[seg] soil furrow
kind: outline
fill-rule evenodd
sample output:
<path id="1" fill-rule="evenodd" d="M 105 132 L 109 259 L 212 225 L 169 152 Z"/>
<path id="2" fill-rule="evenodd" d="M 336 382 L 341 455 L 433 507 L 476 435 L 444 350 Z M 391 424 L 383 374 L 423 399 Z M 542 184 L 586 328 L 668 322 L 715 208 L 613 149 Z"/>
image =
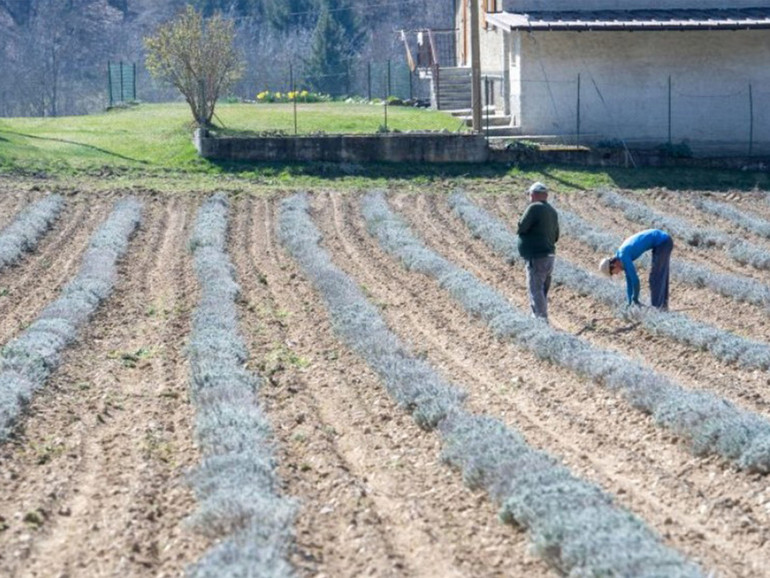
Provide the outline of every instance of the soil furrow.
<path id="1" fill-rule="evenodd" d="M 483 411 L 513 421 L 534 444 L 562 456 L 577 474 L 583 473 L 620 496 L 620 500 L 650 522 L 676 546 L 712 566 L 730 567 L 728 575 L 750 575 L 752 560 L 745 566 L 731 555 L 734 545 L 726 546 L 720 553 L 732 559 L 729 563 L 720 562 L 720 556 L 713 556 L 712 547 L 723 543 L 721 524 L 705 525 L 702 516 L 679 514 L 678 500 L 687 499 L 692 508 L 687 512 L 697 512 L 712 507 L 711 499 L 692 489 L 697 477 L 680 480 L 676 474 L 688 472 L 695 462 L 722 475 L 719 465 L 698 461 L 667 440 L 665 435 L 650 424 L 648 418 L 623 406 L 623 402 L 602 391 L 575 385 L 576 378 L 567 372 L 546 365 L 527 354 L 494 340 L 484 328 L 469 323 L 466 315 L 429 282 L 414 279 L 386 264 L 387 257 L 367 242 L 361 224 L 351 245 L 367 247 L 366 253 L 372 252 L 370 270 L 376 270 L 378 279 L 394 278 L 386 287 L 372 293 L 385 300 L 391 325 L 402 326 L 426 347 L 426 356 L 451 375 L 459 373 L 474 382 L 469 404 L 476 411 Z M 452 244 L 446 232 L 433 239 L 444 247 Z M 430 347 L 431 333 L 440 345 Z M 431 226 L 421 223 L 419 228 L 423 234 Z M 411 288 L 411 294 L 403 295 L 404 288 Z M 565 440 L 575 440 L 574 444 L 566 444 Z M 354 261 L 347 255 L 345 263 Z"/>
<path id="2" fill-rule="evenodd" d="M 102 203 L 93 204 L 78 203 L 74 206 L 67 206 L 54 224 L 54 229 L 42 238 L 35 252 L 30 254 L 25 254 L 19 263 L 0 273 L 0 343 L 5 343 L 36 318 L 42 309 L 56 298 L 58 292 L 75 274 L 94 230 L 108 214 L 109 206 Z"/>
<path id="3" fill-rule="evenodd" d="M 335 576 L 354 575 L 378 567 L 386 576 L 394 564 L 387 537 L 381 531 L 379 518 L 367 494 L 367 483 L 353 474 L 349 465 L 336 447 L 334 425 L 324 420 L 314 393 L 308 386 L 303 368 L 308 361 L 296 352 L 288 328 L 294 319 L 277 299 L 276 288 L 282 288 L 287 279 L 282 277 L 273 239 L 273 216 L 265 198 L 245 201 L 233 208 L 234 219 L 231 237 L 231 255 L 238 272 L 237 279 L 242 288 L 241 322 L 251 355 L 250 366 L 263 380 L 258 397 L 273 425 L 282 490 L 286 495 L 298 499 L 300 508 L 295 523 L 297 537 L 292 561 L 302 575 L 313 576 L 320 574 Z"/>
<path id="4" fill-rule="evenodd" d="M 185 566 L 197 558 L 205 545 L 189 534 L 182 522 L 195 505 L 190 492 L 181 482 L 182 473 L 198 459 L 192 441 L 186 390 L 186 370 L 182 350 L 189 323 L 189 287 L 194 283 L 185 249 L 190 208 L 176 204 L 146 203 L 144 223 L 120 266 L 119 282 L 112 297 L 103 305 L 83 334 L 80 345 L 68 352 L 52 381 L 52 393 L 34 403 L 25 438 L 20 440 L 12 457 L 17 472 L 12 504 L 3 500 L 4 508 L 13 507 L 15 550 L 9 569 L 13 576 L 78 575 L 87 570 L 89 576 L 179 575 Z M 37 511 L 43 518 L 38 528 L 23 527 L 17 515 Z M 152 311 L 149 303 L 166 302 L 163 311 Z M 49 452 L 40 456 L 41 446 Z"/>
<path id="5" fill-rule="evenodd" d="M 29 193 L 16 191 L 0 191 L 0 231 L 7 226 L 22 209 L 35 199 Z"/>

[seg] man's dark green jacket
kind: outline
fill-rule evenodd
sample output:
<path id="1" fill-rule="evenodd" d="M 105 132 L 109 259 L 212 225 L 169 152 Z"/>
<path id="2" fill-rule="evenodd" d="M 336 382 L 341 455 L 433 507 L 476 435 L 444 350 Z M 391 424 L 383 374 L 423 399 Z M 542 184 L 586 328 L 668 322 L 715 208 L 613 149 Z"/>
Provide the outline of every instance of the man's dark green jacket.
<path id="1" fill-rule="evenodd" d="M 530 204 L 520 219 L 518 225 L 518 250 L 523 259 L 531 259 L 540 258 L 555 254 L 555 245 L 559 238 L 558 216 L 556 210 L 545 201 L 538 201 Z"/>

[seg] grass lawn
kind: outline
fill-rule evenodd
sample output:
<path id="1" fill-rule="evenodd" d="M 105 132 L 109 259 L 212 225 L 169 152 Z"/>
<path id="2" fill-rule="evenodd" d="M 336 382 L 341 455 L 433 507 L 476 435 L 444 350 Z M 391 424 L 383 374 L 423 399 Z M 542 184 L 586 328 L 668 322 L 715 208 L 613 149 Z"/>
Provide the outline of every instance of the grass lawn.
<path id="1" fill-rule="evenodd" d="M 216 171 L 216 166 L 197 157 L 191 139 L 193 126 L 189 109 L 185 103 L 144 105 L 92 115 L 72 117 L 0 119 L 0 170 L 57 172 L 98 170 L 105 166 L 153 171 Z M 329 133 L 375 133 L 384 122 L 383 106 L 334 102 L 297 105 L 298 133 L 303 134 L 323 131 Z M 294 134 L 294 113 L 292 104 L 218 104 L 215 123 L 230 131 L 245 132 L 282 131 Z M 392 130 L 458 130 L 462 127 L 457 119 L 444 113 L 408 107 L 388 107 L 388 128 Z"/>
<path id="2" fill-rule="evenodd" d="M 450 190 L 457 186 L 491 192 L 523 189 L 532 180 L 542 180 L 559 192 L 577 191 L 604 186 L 638 189 L 657 187 L 710 190 L 769 188 L 770 180 L 766 172 L 677 169 L 584 168 L 572 166 L 516 166 L 501 164 L 470 165 L 462 164 L 429 165 L 400 163 L 396 164 L 357 165 L 326 163 L 279 164 L 275 163 L 219 163 L 199 158 L 191 142 L 192 126 L 190 110 L 185 103 L 151 104 L 86 116 L 49 118 L 0 118 L 0 174 L 21 178 L 60 180 L 67 186 L 76 181 L 78 188 L 139 187 L 160 190 L 248 190 L 284 188 L 331 188 L 342 190 L 380 186 L 395 188 L 430 187 L 434 190 Z M 298 104 L 297 125 L 298 133 L 376 133 L 385 122 L 382 105 L 335 103 Z M 214 121 L 225 133 L 294 132 L 293 104 L 218 104 Z M 465 130 L 458 119 L 441 112 L 396 106 L 387 108 L 389 130 Z"/>

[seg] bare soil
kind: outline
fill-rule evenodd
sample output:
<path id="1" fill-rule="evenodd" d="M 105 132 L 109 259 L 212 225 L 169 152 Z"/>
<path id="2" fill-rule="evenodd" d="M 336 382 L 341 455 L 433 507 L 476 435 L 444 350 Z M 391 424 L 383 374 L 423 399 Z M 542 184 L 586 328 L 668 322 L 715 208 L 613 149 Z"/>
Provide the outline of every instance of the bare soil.
<path id="1" fill-rule="evenodd" d="M 145 202 L 144 222 L 121 263 L 115 290 L 64 355 L 59 368 L 29 406 L 11 439 L 0 446 L 0 575 L 16 577 L 133 576 L 179 576 L 211 546 L 184 522 L 197 506 L 184 475 L 201 460 L 194 439 L 194 411 L 188 396 L 189 370 L 184 352 L 198 289 L 187 244 L 201 196 L 140 195 Z M 532 553 L 524 530 L 498 522 L 495 506 L 485 494 L 465 488 L 460 475 L 441 462 L 438 436 L 421 430 L 387 395 L 378 377 L 334 335 L 324 303 L 275 235 L 280 200 L 289 193 L 277 191 L 273 195 L 232 197 L 229 251 L 242 292 L 238 302 L 242 335 L 250 353 L 249 368 L 263 377 L 256 397 L 273 423 L 282 491 L 299 502 L 293 563 L 299 576 L 464 577 L 551 576 L 557 573 Z M 431 278 L 408 272 L 381 249 L 365 230 L 358 194 L 313 193 L 312 212 L 335 264 L 356 279 L 393 331 L 448 379 L 468 391 L 468 409 L 500 418 L 531 444 L 558 457 L 576 474 L 596 483 L 661 534 L 666 542 L 720 577 L 770 576 L 770 484 L 767 477 L 740 472 L 719 458 L 694 456 L 677 440 L 615 395 L 494 337 L 482 323 L 468 316 Z M 612 318 L 592 326 L 591 319 L 611 316 L 607 307 L 556 286 L 550 299 L 551 324 L 602 347 L 612 348 L 646 363 L 685 386 L 714 392 L 770 419 L 770 374 L 737 368 Z M 17 335 L 76 273 L 89 238 L 122 192 L 68 197 L 65 212 L 36 250 L 0 275 L 0 345 Z M 468 231 L 449 209 L 443 193 L 394 194 L 388 200 L 430 247 L 490 285 L 519 308 L 527 309 L 523 270 L 508 265 Z M 755 339 L 769 341 L 768 311 L 675 283 L 672 287 L 672 308 L 689 308 L 687 315 Z M 559 198 L 563 206 L 623 237 L 640 227 L 598 204 L 592 192 Z M 653 192 L 637 197 L 651 206 L 711 227 L 730 228 L 686 206 L 687 193 Z M 698 250 L 677 244 L 674 254 L 770 284 L 770 273 L 741 268 L 718 250 Z M 526 203 L 521 195 L 476 195 L 472 199 L 513 226 Z M 559 256 L 589 269 L 602 256 L 566 237 L 558 245 Z M 0 198 L 0 227 L 40 193 L 4 191 Z M 745 232 L 751 242 L 770 244 Z"/>

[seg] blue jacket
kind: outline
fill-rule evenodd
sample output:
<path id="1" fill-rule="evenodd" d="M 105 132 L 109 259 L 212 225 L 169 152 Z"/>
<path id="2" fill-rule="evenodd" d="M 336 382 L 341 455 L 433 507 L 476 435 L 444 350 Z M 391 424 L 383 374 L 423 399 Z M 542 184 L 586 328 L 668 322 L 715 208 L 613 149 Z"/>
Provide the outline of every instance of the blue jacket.
<path id="1" fill-rule="evenodd" d="M 628 303 L 639 303 L 640 282 L 633 262 L 645 252 L 659 246 L 668 241 L 670 237 L 666 232 L 656 229 L 648 229 L 633 235 L 625 240 L 616 252 L 616 256 L 623 264 L 626 279 Z"/>

